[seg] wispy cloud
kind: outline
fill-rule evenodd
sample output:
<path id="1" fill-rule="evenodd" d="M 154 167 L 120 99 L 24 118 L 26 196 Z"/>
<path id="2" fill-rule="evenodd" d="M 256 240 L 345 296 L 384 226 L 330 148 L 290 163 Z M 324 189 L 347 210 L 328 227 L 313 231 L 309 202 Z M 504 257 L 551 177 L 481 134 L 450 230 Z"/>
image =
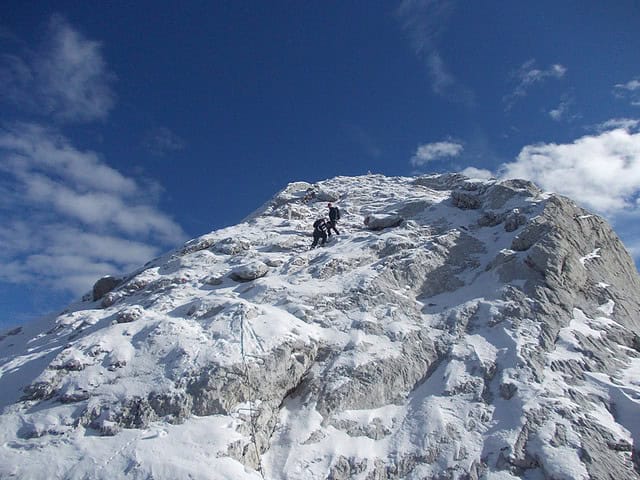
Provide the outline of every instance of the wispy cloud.
<path id="1" fill-rule="evenodd" d="M 457 142 L 445 141 L 437 142 L 420 145 L 417 149 L 416 152 L 410 160 L 410 164 L 415 167 L 421 167 L 432 161 L 444 158 L 455 157 L 461 154 L 464 149 L 463 145 Z"/>
<path id="2" fill-rule="evenodd" d="M 521 65 L 511 76 L 511 80 L 515 85 L 511 93 L 502 98 L 506 106 L 506 110 L 510 110 L 519 98 L 526 97 L 530 89 L 537 84 L 541 84 L 550 79 L 560 79 L 564 77 L 567 71 L 566 67 L 560 64 L 554 64 L 545 69 L 537 68 L 535 59 L 531 59 Z"/>
<path id="3" fill-rule="evenodd" d="M 576 118 L 576 116 L 571 114 L 571 108 L 574 102 L 573 98 L 565 94 L 556 108 L 552 109 L 548 112 L 549 115 L 553 120 L 558 122 L 563 121 L 570 121 Z"/>
<path id="4" fill-rule="evenodd" d="M 103 162 L 95 152 L 78 150 L 56 131 L 34 124 L 13 124 L 0 130 L 0 193 L 2 197 L 0 209 L 3 219 L 0 229 L 0 280 L 13 283 L 28 282 L 45 283 L 48 287 L 77 293 L 87 290 L 98 277 L 105 274 L 128 271 L 150 259 L 162 249 L 176 244 L 185 239 L 184 232 L 176 222 L 160 210 L 151 200 L 155 196 L 135 180 L 123 175 Z"/>
<path id="5" fill-rule="evenodd" d="M 634 106 L 640 106 L 640 79 L 636 78 L 622 84 L 616 84 L 613 90 L 614 96 L 628 101 Z"/>
<path id="6" fill-rule="evenodd" d="M 423 63 L 427 69 L 433 92 L 454 102 L 472 106 L 474 100 L 473 92 L 459 81 L 449 69 L 438 49 L 438 40 L 447 27 L 449 19 L 455 9 L 455 0 L 403 0 L 398 8 L 396 13 L 403 30 L 407 35 L 416 54 Z"/>
<path id="7" fill-rule="evenodd" d="M 115 95 L 111 87 L 116 75 L 109 71 L 103 57 L 100 43 L 86 38 L 83 34 L 76 30 L 61 16 L 55 14 L 49 22 L 44 41 L 34 51 L 23 47 L 17 52 L 4 52 L 0 57 L 0 97 L 3 101 L 12 103 L 33 113 L 53 117 L 58 121 L 75 123 L 104 119 L 114 105 Z"/>
<path id="8" fill-rule="evenodd" d="M 145 134 L 143 141 L 143 145 L 146 150 L 153 155 L 162 157 L 172 152 L 180 151 L 185 148 L 185 143 L 183 139 L 166 127 L 158 127 L 150 130 Z"/>
<path id="9" fill-rule="evenodd" d="M 636 119 L 624 118 L 614 118 L 606 121 L 598 125 L 596 125 L 595 130 L 599 132 L 603 132 L 609 130 L 621 128 L 627 130 L 633 130 L 637 128 L 640 124 L 640 120 Z"/>
<path id="10" fill-rule="evenodd" d="M 134 180 L 126 177 L 101 161 L 96 153 L 90 151 L 80 152 L 73 147 L 57 130 L 33 123 L 15 123 L 0 129 L 0 148 L 9 153 L 4 156 L 1 168 L 19 177 L 24 177 L 35 171 L 53 172 L 65 182 L 81 186 L 87 189 L 95 189 L 111 192 L 118 192 L 125 195 L 135 193 L 137 187 Z"/>

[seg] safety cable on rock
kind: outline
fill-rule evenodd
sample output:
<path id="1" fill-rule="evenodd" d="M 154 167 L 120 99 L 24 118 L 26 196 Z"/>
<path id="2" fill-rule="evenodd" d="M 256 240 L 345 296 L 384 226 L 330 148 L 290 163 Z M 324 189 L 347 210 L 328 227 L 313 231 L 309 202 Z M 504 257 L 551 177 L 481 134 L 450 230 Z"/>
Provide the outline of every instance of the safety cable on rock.
<path id="1" fill-rule="evenodd" d="M 254 397 L 252 383 L 250 380 L 249 368 L 246 356 L 244 343 L 245 329 L 244 319 L 245 321 L 244 309 L 241 309 L 240 315 L 241 337 L 241 353 L 244 370 L 244 375 L 248 392 L 248 398 L 250 421 L 251 441 L 254 447 L 258 462 L 258 471 L 262 478 L 265 479 L 262 465 L 262 461 L 260 451 L 258 446 L 256 433 L 257 429 L 256 424 L 256 418 L 254 415 Z"/>

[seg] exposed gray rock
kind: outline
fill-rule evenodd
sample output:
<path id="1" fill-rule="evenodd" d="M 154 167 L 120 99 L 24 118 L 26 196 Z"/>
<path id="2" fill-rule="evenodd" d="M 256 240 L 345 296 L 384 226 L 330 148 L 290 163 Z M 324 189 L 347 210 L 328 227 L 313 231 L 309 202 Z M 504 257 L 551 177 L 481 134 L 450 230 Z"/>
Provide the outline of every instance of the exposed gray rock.
<path id="1" fill-rule="evenodd" d="M 511 399 L 517 391 L 518 387 L 513 383 L 502 383 L 500 386 L 500 393 L 502 397 L 503 398 L 507 400 Z"/>
<path id="2" fill-rule="evenodd" d="M 105 295 L 110 292 L 122 283 L 122 279 L 111 276 L 106 276 L 99 279 L 94 285 L 92 290 L 93 300 L 94 301 L 101 299 Z"/>
<path id="3" fill-rule="evenodd" d="M 428 175 L 420 176 L 414 180 L 414 184 L 423 186 L 435 190 L 452 190 L 457 188 L 474 189 L 479 185 L 477 182 L 469 182 L 467 177 L 458 173 L 448 173 L 446 174 Z"/>
<path id="4" fill-rule="evenodd" d="M 364 223 L 367 228 L 371 230 L 382 230 L 386 228 L 391 228 L 399 226 L 404 220 L 400 215 L 394 214 L 370 214 L 365 217 Z"/>
<path id="5" fill-rule="evenodd" d="M 360 424 L 354 421 L 346 420 L 338 420 L 334 419 L 330 422 L 334 427 L 344 431 L 351 437 L 365 436 L 374 440 L 379 440 L 391 434 L 391 430 L 385 426 L 380 418 L 376 417 L 366 424 Z"/>
<path id="6" fill-rule="evenodd" d="M 542 192 L 532 183 L 524 180 L 512 179 L 499 182 L 493 185 L 486 187 L 486 192 L 484 196 L 487 207 L 493 209 L 500 209 L 504 207 L 510 199 L 516 196 L 527 198 L 536 196 Z"/>
<path id="7" fill-rule="evenodd" d="M 300 202 L 298 201 L 306 202 L 316 196 L 316 191 L 312 184 L 305 182 L 295 182 L 290 184 L 277 194 L 271 201 L 271 205 L 276 208 L 283 205 L 293 202 Z"/>
<path id="8" fill-rule="evenodd" d="M 186 243 L 180 253 L 182 255 L 190 254 L 199 251 L 210 248 L 212 246 L 216 243 L 216 239 L 213 237 L 207 236 L 192 240 Z"/>
<path id="9" fill-rule="evenodd" d="M 367 464 L 367 459 L 359 459 L 352 457 L 347 458 L 347 457 L 340 455 L 334 462 L 330 469 L 327 479 L 330 480 L 346 480 L 355 478 L 366 470 Z"/>
<path id="10" fill-rule="evenodd" d="M 231 273 L 230 276 L 233 280 L 243 282 L 251 281 L 259 278 L 267 274 L 269 268 L 267 265 L 260 261 L 255 260 L 245 264 L 240 265 L 234 268 Z"/>
<path id="11" fill-rule="evenodd" d="M 526 215 L 522 214 L 519 209 L 515 209 L 505 215 L 504 223 L 504 227 L 505 231 L 510 232 L 514 231 L 521 226 L 526 224 L 527 220 Z"/>
<path id="12" fill-rule="evenodd" d="M 138 305 L 134 306 L 128 307 L 119 312 L 118 312 L 116 320 L 117 320 L 117 323 L 128 323 L 133 322 L 141 318 L 144 314 L 144 308 Z"/>
<path id="13" fill-rule="evenodd" d="M 406 219 L 412 218 L 422 213 L 427 209 L 433 205 L 431 202 L 424 200 L 409 202 L 397 211 L 398 215 Z"/>
<path id="14" fill-rule="evenodd" d="M 123 292 L 112 292 L 114 291 L 107 293 L 102 299 L 101 304 L 102 308 L 107 308 L 115 304 L 116 302 L 125 297 L 125 293 Z"/>
<path id="15" fill-rule="evenodd" d="M 482 199 L 476 194 L 465 191 L 453 190 L 451 196 L 453 205 L 459 208 L 464 209 L 477 209 L 481 207 L 482 203 Z"/>
<path id="16" fill-rule="evenodd" d="M 212 249 L 216 252 L 221 253 L 227 255 L 236 255 L 251 248 L 251 244 L 249 240 L 242 238 L 227 238 L 223 240 L 216 242 Z"/>
<path id="17" fill-rule="evenodd" d="M 56 385 L 51 382 L 42 381 L 38 381 L 24 388 L 24 394 L 23 399 L 28 400 L 45 400 L 51 398 L 56 392 Z"/>
<path id="18" fill-rule="evenodd" d="M 404 237 L 392 237 L 387 239 L 379 244 L 380 250 L 378 254 L 381 258 L 405 252 L 416 248 L 417 244 L 413 241 Z"/>
<path id="19" fill-rule="evenodd" d="M 490 210 L 483 213 L 478 220 L 478 225 L 482 227 L 492 227 L 498 225 L 504 221 L 504 214 L 498 213 L 494 211 Z"/>
<path id="20" fill-rule="evenodd" d="M 209 285 L 216 286 L 221 285 L 224 281 L 224 277 L 219 275 L 215 275 L 215 276 L 208 277 L 205 281 L 205 283 Z"/>
<path id="21" fill-rule="evenodd" d="M 264 262 L 267 266 L 275 268 L 282 266 L 285 262 L 281 259 L 266 258 L 265 260 L 264 258 Z"/>

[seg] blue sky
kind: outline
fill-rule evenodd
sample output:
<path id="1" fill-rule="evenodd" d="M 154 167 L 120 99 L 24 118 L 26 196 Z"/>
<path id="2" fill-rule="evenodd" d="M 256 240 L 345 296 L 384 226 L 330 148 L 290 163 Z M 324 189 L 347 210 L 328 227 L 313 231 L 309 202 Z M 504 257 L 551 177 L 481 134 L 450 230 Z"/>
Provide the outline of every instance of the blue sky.
<path id="1" fill-rule="evenodd" d="M 635 0 L 599 1 L 477 2 L 417 0 L 352 2 L 55 2 L 5 2 L 0 24 L 0 326 L 9 326 L 60 308 L 89 290 L 99 276 L 128 272 L 185 240 L 239 221 L 291 181 L 315 181 L 335 176 L 366 174 L 407 175 L 459 170 L 477 176 L 517 176 L 531 179 L 546 189 L 566 194 L 610 220 L 636 258 L 640 257 L 639 199 L 640 175 L 640 3 Z"/>

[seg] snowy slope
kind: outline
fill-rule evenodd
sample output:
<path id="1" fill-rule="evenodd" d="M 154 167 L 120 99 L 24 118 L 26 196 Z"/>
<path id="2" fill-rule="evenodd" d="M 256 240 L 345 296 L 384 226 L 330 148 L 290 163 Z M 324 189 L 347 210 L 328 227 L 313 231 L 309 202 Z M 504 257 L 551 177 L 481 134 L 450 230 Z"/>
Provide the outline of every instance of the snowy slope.
<path id="1" fill-rule="evenodd" d="M 340 177 L 315 184 L 293 183 L 240 224 L 200 237 L 120 280 L 116 288 L 94 300 L 91 294 L 59 315 L 48 317 L 0 336 L 0 478 L 308 479 L 465 478 L 638 479 L 637 443 L 640 439 L 640 340 L 635 333 L 640 326 L 640 283 L 633 262 L 606 223 L 559 196 L 545 194 L 528 182 L 479 182 L 457 175 L 392 178 L 370 175 L 352 178 Z M 341 207 L 340 233 L 326 247 L 310 250 L 310 226 L 316 217 L 326 215 L 327 200 Z M 373 230 L 363 224 L 366 217 L 370 227 L 388 222 L 395 226 Z"/>

